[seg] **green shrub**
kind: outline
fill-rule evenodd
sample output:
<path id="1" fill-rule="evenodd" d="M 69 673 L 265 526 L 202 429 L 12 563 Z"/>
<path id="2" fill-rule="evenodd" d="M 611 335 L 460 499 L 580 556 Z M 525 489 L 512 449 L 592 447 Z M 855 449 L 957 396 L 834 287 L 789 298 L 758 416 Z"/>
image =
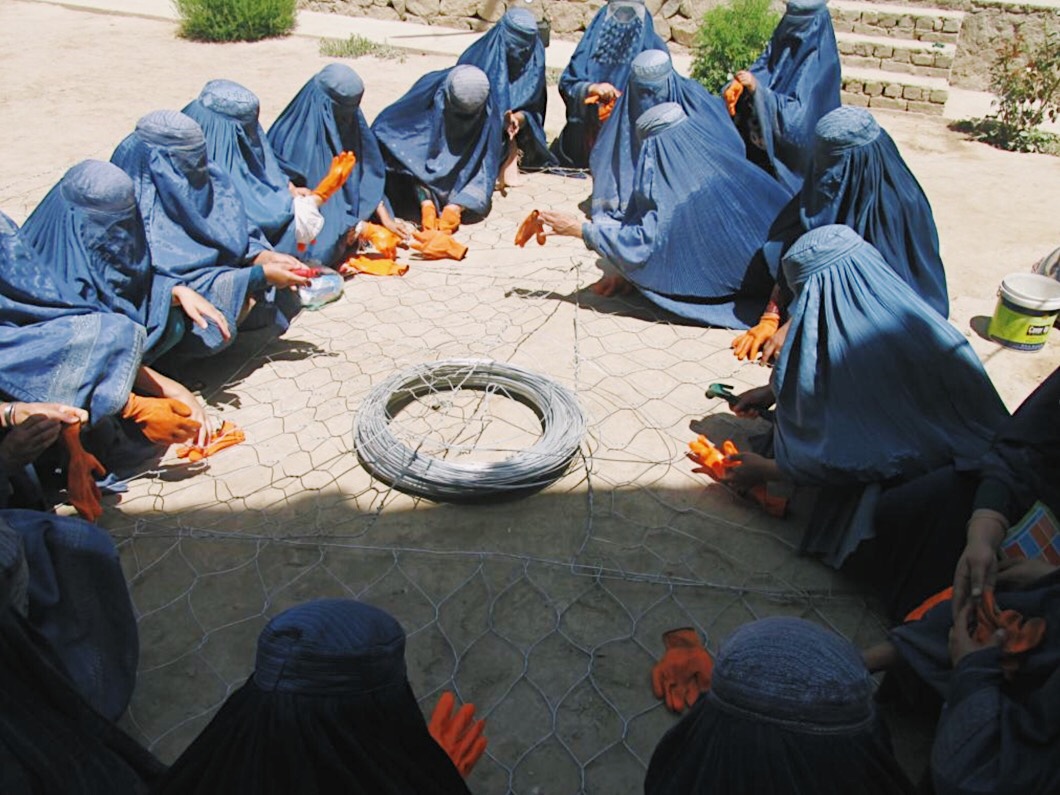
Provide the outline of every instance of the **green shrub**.
<path id="1" fill-rule="evenodd" d="M 973 138 L 1010 151 L 1060 154 L 1060 136 L 1041 129 L 1045 121 L 1055 122 L 1060 115 L 1060 34 L 1047 30 L 1042 40 L 1036 44 L 1030 44 L 1018 30 L 1012 39 L 1005 39 L 997 48 L 997 56 L 990 69 L 990 89 L 997 96 L 992 105 L 997 109 L 985 118 L 963 120 L 951 126 L 967 133 Z"/>
<path id="2" fill-rule="evenodd" d="M 727 4 L 715 7 L 705 14 L 696 35 L 692 76 L 713 93 L 724 89 L 734 73 L 750 66 L 764 50 L 780 18 L 779 14 L 770 9 L 770 0 L 731 0 Z"/>
<path id="3" fill-rule="evenodd" d="M 173 0 L 181 22 L 180 35 L 190 39 L 206 41 L 253 41 L 269 37 L 286 35 L 294 28 L 297 0 Z"/>

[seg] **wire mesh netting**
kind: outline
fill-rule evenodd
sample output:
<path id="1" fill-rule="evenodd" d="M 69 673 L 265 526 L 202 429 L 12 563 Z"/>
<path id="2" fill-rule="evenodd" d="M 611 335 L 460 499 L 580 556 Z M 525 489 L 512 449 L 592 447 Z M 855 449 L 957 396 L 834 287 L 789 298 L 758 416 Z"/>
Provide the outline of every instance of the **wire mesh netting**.
<path id="1" fill-rule="evenodd" d="M 167 458 L 129 483 L 129 491 L 102 521 L 118 543 L 141 626 L 140 676 L 125 725 L 164 759 L 173 759 L 252 669 L 256 636 L 269 617 L 299 601 L 323 596 L 354 596 L 392 612 L 407 630 L 409 677 L 426 713 L 446 688 L 486 716 L 489 749 L 468 780 L 473 791 L 485 793 L 638 793 L 653 747 L 675 719 L 651 693 L 650 668 L 662 652 L 660 635 L 670 627 L 695 626 L 713 651 L 734 627 L 764 615 L 791 614 L 818 620 L 862 645 L 880 638 L 882 625 L 863 597 L 824 566 L 796 557 L 800 518 L 775 519 L 693 472 L 684 454 L 694 420 L 715 439 L 744 438 L 749 429 L 702 392 L 711 381 L 724 380 L 740 389 L 764 383 L 768 371 L 736 362 L 728 347 L 733 333 L 680 324 L 638 297 L 600 298 L 586 288 L 601 275 L 596 261 L 575 238 L 556 238 L 518 250 L 511 241 L 518 223 L 531 208 L 572 210 L 589 193 L 588 180 L 531 174 L 524 186 L 498 199 L 490 219 L 457 233 L 472 249 L 464 262 L 416 262 L 404 278 L 356 277 L 340 302 L 301 315 L 282 339 L 244 334 L 232 351 L 178 375 L 201 387 L 214 412 L 243 426 L 248 441 L 195 466 Z M 575 393 L 589 425 L 568 470 L 553 485 L 518 500 L 446 505 L 408 495 L 370 476 L 353 451 L 353 418 L 371 389 L 406 367 L 441 359 L 471 357 L 511 363 L 550 378 Z M 427 443 L 451 460 L 493 460 L 534 443 L 542 428 L 533 411 L 498 391 L 448 389 L 419 397 L 394 417 L 391 430 L 409 445 Z"/>

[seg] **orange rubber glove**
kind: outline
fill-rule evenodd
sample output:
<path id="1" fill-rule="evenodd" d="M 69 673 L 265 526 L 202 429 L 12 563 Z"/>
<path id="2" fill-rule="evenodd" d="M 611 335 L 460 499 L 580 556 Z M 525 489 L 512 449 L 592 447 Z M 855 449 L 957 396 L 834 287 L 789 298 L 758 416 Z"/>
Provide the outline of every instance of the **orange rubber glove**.
<path id="1" fill-rule="evenodd" d="M 1002 628 L 1005 636 L 1002 646 L 1001 668 L 1007 677 L 1011 677 L 1017 671 L 1019 663 L 1014 656 L 1035 649 L 1041 642 L 1046 632 L 1046 622 L 1043 617 L 1025 618 L 1018 611 L 1010 609 L 1002 611 L 997 607 L 993 589 L 985 589 L 977 609 L 977 621 L 973 637 L 981 644 L 988 644 L 996 631 Z"/>
<path id="2" fill-rule="evenodd" d="M 95 456 L 85 450 L 80 440 L 81 424 L 75 423 L 62 426 L 61 437 L 68 453 L 67 474 L 67 497 L 69 502 L 77 511 L 82 518 L 92 522 L 97 521 L 102 514 L 101 493 L 96 483 L 96 478 L 106 475 L 106 470 Z"/>
<path id="3" fill-rule="evenodd" d="M 655 697 L 665 700 L 666 706 L 675 713 L 680 713 L 687 707 L 692 707 L 701 694 L 710 689 L 713 667 L 713 659 L 704 647 L 697 632 L 692 628 L 682 628 L 668 631 L 662 635 L 666 652 L 652 670 L 652 684 Z"/>
<path id="4" fill-rule="evenodd" d="M 760 348 L 778 331 L 780 319 L 779 313 L 767 312 L 761 316 L 758 324 L 732 341 L 731 346 L 737 359 L 755 361 L 759 356 Z"/>
<path id="5" fill-rule="evenodd" d="M 543 224 L 539 216 L 539 211 L 535 209 L 525 218 L 518 228 L 516 234 L 514 241 L 517 246 L 522 247 L 531 239 L 535 237 L 539 245 L 544 245 L 546 241 L 546 237 Z"/>
<path id="6" fill-rule="evenodd" d="M 334 156 L 329 171 L 312 192 L 321 199 L 322 203 L 326 201 L 344 185 L 356 163 L 356 158 L 353 152 L 343 152 Z"/>
<path id="7" fill-rule="evenodd" d="M 475 707 L 471 704 L 464 704 L 454 715 L 455 697 L 452 692 L 446 690 L 441 696 L 434 710 L 428 726 L 429 733 L 447 754 L 461 775 L 466 778 L 485 751 L 488 743 L 487 738 L 483 736 L 485 721 L 481 719 L 473 723 Z"/>
<path id="8" fill-rule="evenodd" d="M 724 89 L 723 96 L 727 106 L 730 116 L 733 117 L 736 115 L 736 107 L 739 99 L 743 92 L 743 86 L 738 80 L 734 80 L 731 84 Z"/>
<path id="9" fill-rule="evenodd" d="M 392 260 L 397 257 L 397 248 L 401 240 L 397 235 L 380 225 L 366 222 L 363 226 L 359 237 L 361 241 L 371 243 L 375 250 L 386 258 Z"/>
<path id="10" fill-rule="evenodd" d="M 585 99 L 584 104 L 589 105 L 594 104 L 598 104 L 598 117 L 601 124 L 607 121 L 614 109 L 618 97 L 621 96 L 621 92 L 616 92 L 615 98 L 605 101 L 601 101 L 600 97 L 596 95 L 590 95 Z"/>
<path id="11" fill-rule="evenodd" d="M 358 255 L 350 258 L 340 265 L 337 270 L 341 275 L 355 275 L 359 273 L 377 276 L 403 276 L 410 267 L 406 264 L 398 264 L 392 259 L 375 255 Z"/>
<path id="12" fill-rule="evenodd" d="M 438 229 L 438 220 L 437 211 L 432 201 L 426 201 L 421 204 L 421 226 L 424 231 L 433 231 Z"/>
<path id="13" fill-rule="evenodd" d="M 700 466 L 693 468 L 693 472 L 705 474 L 720 482 L 725 481 L 727 470 L 739 465 L 727 460 L 727 456 L 733 455 L 739 452 L 732 440 L 726 440 L 720 449 L 704 436 L 700 435 L 688 445 L 690 449 L 688 457 Z"/>
<path id="14" fill-rule="evenodd" d="M 193 444 L 178 447 L 176 451 L 177 457 L 195 463 L 215 454 L 222 450 L 245 441 L 245 434 L 238 426 L 226 420 L 222 424 L 220 428 L 212 432 L 205 447 Z"/>
<path id="15" fill-rule="evenodd" d="M 446 233 L 451 234 L 458 230 L 460 226 L 462 218 L 462 210 L 458 206 L 452 205 L 447 205 L 443 210 L 438 223 L 438 230 Z"/>
<path id="16" fill-rule="evenodd" d="M 740 452 L 731 440 L 725 440 L 720 449 L 704 436 L 700 435 L 689 444 L 690 451 L 687 455 L 691 460 L 699 465 L 692 472 L 705 474 L 719 482 L 726 482 L 728 470 L 741 465 L 727 458 Z M 749 497 L 759 504 L 770 515 L 782 519 L 786 514 L 788 501 L 786 497 L 770 495 L 766 484 L 757 484 L 741 495 Z"/>
<path id="17" fill-rule="evenodd" d="M 449 234 L 439 231 L 418 231 L 413 233 L 414 242 L 410 245 L 412 249 L 418 250 L 425 259 L 439 259 L 450 258 L 458 261 L 463 259 L 467 252 L 467 247 L 454 240 Z"/>
<path id="18" fill-rule="evenodd" d="M 922 603 L 912 610 L 904 617 L 903 621 L 908 623 L 922 619 L 927 612 L 939 604 L 952 600 L 953 594 L 953 585 L 948 587 L 924 600 Z"/>
<path id="19" fill-rule="evenodd" d="M 177 399 L 147 397 L 131 394 L 122 412 L 122 418 L 134 420 L 139 426 L 145 437 L 156 444 L 173 444 L 187 441 L 197 434 L 201 426 L 199 422 L 190 418 L 191 410 L 187 405 Z"/>

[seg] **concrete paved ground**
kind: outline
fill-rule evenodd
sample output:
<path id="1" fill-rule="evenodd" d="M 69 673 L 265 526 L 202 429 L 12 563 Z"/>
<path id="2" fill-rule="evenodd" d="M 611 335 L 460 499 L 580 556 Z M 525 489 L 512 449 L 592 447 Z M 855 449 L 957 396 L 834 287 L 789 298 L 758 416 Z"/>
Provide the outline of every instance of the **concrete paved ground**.
<path id="1" fill-rule="evenodd" d="M 133 481 L 120 502 L 111 498 L 102 522 L 118 542 L 141 624 L 142 667 L 126 725 L 161 757 L 172 760 L 251 669 L 255 636 L 269 616 L 298 601 L 321 596 L 357 596 L 393 612 L 408 632 L 409 677 L 426 710 L 449 687 L 488 717 L 490 751 L 469 780 L 477 793 L 637 793 L 651 749 L 673 719 L 651 695 L 648 674 L 665 628 L 696 625 L 713 650 L 734 627 L 758 616 L 800 614 L 833 627 L 860 645 L 881 638 L 882 623 L 856 584 L 794 554 L 802 519 L 774 520 L 692 473 L 684 455 L 691 421 L 705 416 L 717 438 L 749 431 L 703 397 L 703 387 L 720 379 L 744 388 L 766 382 L 767 370 L 735 362 L 727 348 L 733 333 L 681 325 L 637 299 L 603 300 L 584 289 L 600 275 L 597 263 L 575 239 L 518 249 L 510 243 L 517 224 L 531 207 L 573 210 L 589 193 L 588 181 L 536 175 L 496 203 L 489 219 L 457 235 L 472 248 L 464 263 L 416 261 L 403 279 L 351 279 L 341 302 L 301 315 L 282 339 L 246 333 L 233 349 L 183 376 L 200 387 L 212 413 L 243 426 L 249 441 L 195 467 L 168 457 Z M 210 77 L 234 78 L 260 94 L 265 125 L 323 63 L 313 39 L 300 37 L 254 44 L 202 45 L 177 40 L 168 21 L 102 15 L 13 0 L 0 5 L 0 126 L 8 133 L 0 158 L 0 207 L 20 222 L 68 167 L 86 157 L 104 158 L 150 109 L 183 107 Z M 520 501 L 489 505 L 439 505 L 390 490 L 358 465 L 350 433 L 361 399 L 371 387 L 403 367 L 441 357 L 493 358 L 529 367 L 573 389 L 589 417 L 589 433 L 569 473 L 553 486 Z M 998 282 L 1060 244 L 1055 208 L 1060 200 L 1060 159 L 1000 152 L 962 140 L 935 119 L 880 114 L 933 202 L 948 270 L 955 323 L 971 340 L 1011 407 L 1060 362 L 1060 334 L 1035 356 L 1004 351 L 972 331 L 992 310 Z M 452 64 L 452 57 L 411 55 L 403 62 L 362 59 L 352 63 L 368 83 L 363 109 L 370 119 L 425 71 Z M 899 750 L 911 769 L 923 763 L 927 737 L 915 724 L 898 732 Z M 459 399 L 439 402 L 446 422 L 471 417 Z M 548 128 L 559 131 L 561 103 L 552 88 Z M 521 444 L 519 431 L 504 430 L 505 443 Z"/>

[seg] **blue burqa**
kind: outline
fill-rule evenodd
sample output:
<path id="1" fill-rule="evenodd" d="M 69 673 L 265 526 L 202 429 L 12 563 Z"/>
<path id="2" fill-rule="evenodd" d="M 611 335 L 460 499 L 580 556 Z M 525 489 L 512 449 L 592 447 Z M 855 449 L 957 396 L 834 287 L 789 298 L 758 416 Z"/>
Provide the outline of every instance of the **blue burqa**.
<path id="1" fill-rule="evenodd" d="M 511 8 L 487 33 L 465 50 L 458 60 L 458 64 L 468 64 L 480 68 L 488 77 L 494 106 L 503 114 L 507 111 L 522 112 L 525 122 L 516 138 L 517 145 L 524 152 L 520 165 L 531 168 L 549 165 L 553 162 L 543 128 L 547 102 L 544 48 L 537 31 L 536 19 L 527 9 Z"/>
<path id="2" fill-rule="evenodd" d="M 355 71 L 344 64 L 331 63 L 307 82 L 270 127 L 267 137 L 283 168 L 295 183 L 313 189 L 328 172 L 334 156 L 344 151 L 352 151 L 358 160 L 345 183 L 320 209 L 325 221 L 324 229 L 307 249 L 307 257 L 332 265 L 345 251 L 343 237 L 350 228 L 373 216 L 384 197 L 386 171 L 379 145 L 360 108 L 365 85 Z"/>
<path id="3" fill-rule="evenodd" d="M 677 103 L 664 103 L 647 110 L 637 122 L 641 151 L 628 208 L 621 222 L 606 219 L 582 225 L 585 244 L 611 262 L 623 276 L 660 307 L 702 324 L 732 328 L 746 328 L 756 321 L 774 280 L 761 256 L 756 256 L 772 219 L 787 199 L 783 189 L 756 167 L 746 161 L 741 152 L 714 148 L 715 138 L 689 119 Z"/>
<path id="4" fill-rule="evenodd" d="M 183 113 L 199 124 L 205 137 L 208 159 L 228 175 L 242 200 L 248 219 L 261 230 L 276 249 L 292 255 L 296 253 L 296 245 L 291 194 L 288 189 L 288 177 L 281 168 L 259 121 L 260 103 L 258 97 L 244 86 L 229 80 L 218 79 L 207 82 L 199 96 L 183 109 Z"/>
<path id="5" fill-rule="evenodd" d="M 205 329 L 192 325 L 176 350 L 186 356 L 203 356 L 218 352 L 234 340 L 237 321 L 248 295 L 266 286 L 261 268 L 244 267 L 252 258 L 271 247 L 260 228 L 250 221 L 232 181 L 217 164 L 208 161 L 202 129 L 190 118 L 176 111 L 155 111 L 138 120 L 135 131 L 117 146 L 111 160 L 132 178 L 155 271 L 172 278 L 198 292 L 224 314 L 233 336 L 226 342 L 213 322 Z"/>
<path id="6" fill-rule="evenodd" d="M 30 402 L 56 402 L 88 410 L 91 423 L 120 412 L 128 400 L 140 364 L 145 335 L 142 326 L 127 316 L 101 308 L 93 299 L 84 299 L 23 240 L 15 223 L 0 212 L 0 391 L 6 399 Z"/>
<path id="7" fill-rule="evenodd" d="M 652 17 L 640 0 L 610 0 L 595 16 L 581 38 L 559 82 L 559 90 L 566 107 L 566 124 L 560 135 L 551 145 L 551 150 L 561 166 L 572 168 L 588 168 L 589 156 L 601 128 L 597 105 L 585 105 L 590 85 L 597 83 L 609 83 L 620 91 L 625 91 L 633 59 L 647 48 L 668 51 L 666 44 L 655 32 Z"/>
<path id="8" fill-rule="evenodd" d="M 47 640 L 61 661 L 74 686 L 88 702 L 107 718 L 117 720 L 125 710 L 132 694 L 139 656 L 137 625 L 125 579 L 114 544 L 104 530 L 81 519 L 28 510 L 2 510 L 0 514 L 0 525 L 14 530 L 20 538 L 28 569 L 26 617 L 31 625 Z"/>
<path id="9" fill-rule="evenodd" d="M 877 250 L 846 226 L 830 225 L 807 232 L 788 251 L 783 261 L 784 273 L 795 294 L 787 338 L 772 377 L 777 403 L 774 437 L 776 462 L 784 474 L 797 483 L 826 486 L 809 526 L 803 550 L 823 555 L 828 563 L 838 566 L 861 541 L 872 536 L 872 513 L 882 485 L 894 484 L 950 464 L 963 468 L 973 467 L 987 450 L 996 430 L 1009 415 L 968 341 L 895 274 Z"/>
<path id="10" fill-rule="evenodd" d="M 460 206 L 471 216 L 484 217 L 489 213 L 502 155 L 502 109 L 497 108 L 493 98 L 487 97 L 484 104 L 473 110 L 464 109 L 452 97 L 453 90 L 464 80 L 483 74 L 471 65 L 459 65 L 450 69 L 431 72 L 419 79 L 405 95 L 380 113 L 371 127 L 382 149 L 387 170 L 387 193 L 398 213 L 419 220 L 419 201 L 415 189 L 424 187 L 439 209 L 450 203 Z"/>
<path id="11" fill-rule="evenodd" d="M 723 100 L 707 91 L 697 81 L 678 75 L 673 69 L 669 53 L 663 50 L 649 49 L 639 54 L 632 62 L 632 69 L 626 91 L 617 101 L 611 117 L 601 130 L 589 159 L 592 181 L 591 216 L 602 221 L 604 216 L 620 220 L 625 213 L 633 186 L 633 180 L 639 156 L 640 143 L 635 131 L 637 119 L 647 110 L 661 103 L 674 102 L 679 103 L 691 122 L 702 127 L 717 139 L 711 147 L 711 151 L 733 152 L 743 158 L 744 146 L 731 121 Z"/>
<path id="12" fill-rule="evenodd" d="M 775 272 L 785 250 L 805 231 L 828 224 L 845 224 L 878 250 L 891 269 L 943 317 L 948 317 L 949 304 L 944 267 L 940 256 L 938 235 L 929 201 L 892 140 L 866 109 L 843 106 L 825 115 L 816 127 L 813 161 L 801 192 L 778 217 L 763 252 Z"/>
<path id="13" fill-rule="evenodd" d="M 815 126 L 820 118 L 840 105 L 841 74 L 839 54 L 826 0 L 789 0 L 785 12 L 764 52 L 749 69 L 759 84 L 753 94 L 753 111 L 768 169 L 793 192 L 798 191 L 810 163 Z"/>

